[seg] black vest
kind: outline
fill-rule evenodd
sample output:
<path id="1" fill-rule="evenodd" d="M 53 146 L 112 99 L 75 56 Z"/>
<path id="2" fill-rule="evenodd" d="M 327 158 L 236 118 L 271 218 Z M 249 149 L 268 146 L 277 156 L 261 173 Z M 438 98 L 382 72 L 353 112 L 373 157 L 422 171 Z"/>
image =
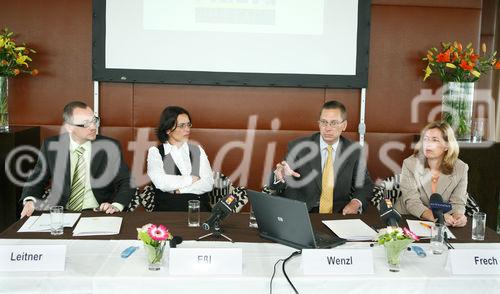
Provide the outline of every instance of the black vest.
<path id="1" fill-rule="evenodd" d="M 153 183 L 155 191 L 155 206 L 154 211 L 187 211 L 188 203 L 189 200 L 196 199 L 200 200 L 200 207 L 201 211 L 209 211 L 210 208 L 207 194 L 202 194 L 200 195 L 187 193 L 185 194 L 176 194 L 162 191 L 156 188 Z M 163 167 L 166 174 L 173 175 L 181 175 L 181 173 L 174 161 L 170 153 L 165 154 L 164 145 L 162 143 L 157 147 L 163 162 Z M 190 160 L 192 168 L 191 175 L 198 176 L 200 175 L 200 151 L 199 147 L 188 143 Z"/>

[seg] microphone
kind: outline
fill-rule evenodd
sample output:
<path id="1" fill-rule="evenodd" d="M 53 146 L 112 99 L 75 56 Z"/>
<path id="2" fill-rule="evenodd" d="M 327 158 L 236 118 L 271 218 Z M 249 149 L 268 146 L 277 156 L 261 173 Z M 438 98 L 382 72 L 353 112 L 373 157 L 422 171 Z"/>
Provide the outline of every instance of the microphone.
<path id="1" fill-rule="evenodd" d="M 208 220 L 202 224 L 202 229 L 209 230 L 214 227 L 222 220 L 230 214 L 235 212 L 236 207 L 237 203 L 237 199 L 232 195 L 228 195 L 223 198 L 216 203 L 212 210 L 212 214 Z"/>
<path id="2" fill-rule="evenodd" d="M 169 243 L 170 248 L 176 248 L 177 245 L 182 243 L 183 239 L 181 236 L 174 236 L 169 242 Z"/>
<path id="3" fill-rule="evenodd" d="M 393 208 L 391 200 L 389 198 L 385 198 L 380 201 L 379 207 L 380 213 L 380 217 L 384 223 L 388 226 L 397 227 L 399 227 L 399 221 L 401 220 L 401 216 L 399 212 L 398 212 Z"/>
<path id="4" fill-rule="evenodd" d="M 444 203 L 441 195 L 437 193 L 433 193 L 430 197 L 430 207 L 433 213 L 434 217 L 435 217 L 439 220 L 437 222 L 444 225 L 444 213 L 449 212 L 452 208 L 451 204 L 447 203 Z"/>

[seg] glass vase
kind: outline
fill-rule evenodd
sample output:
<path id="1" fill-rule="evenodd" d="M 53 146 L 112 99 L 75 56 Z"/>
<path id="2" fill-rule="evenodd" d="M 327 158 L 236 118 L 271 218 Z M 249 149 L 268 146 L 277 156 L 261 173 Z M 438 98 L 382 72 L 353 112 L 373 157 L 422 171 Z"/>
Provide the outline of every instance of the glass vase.
<path id="1" fill-rule="evenodd" d="M 144 244 L 144 247 L 146 254 L 148 262 L 148 269 L 152 271 L 157 271 L 161 269 L 163 263 L 164 251 L 166 242 L 164 240 L 162 243 L 161 241 L 159 246 L 153 246 L 148 244 Z"/>
<path id="2" fill-rule="evenodd" d="M 4 76 L 0 76 L 0 132 L 9 132 L 9 123 L 8 102 L 8 78 Z"/>
<path id="3" fill-rule="evenodd" d="M 390 272 L 399 272 L 400 270 L 401 255 L 407 250 L 408 245 L 412 243 L 412 239 L 405 239 L 403 240 L 397 240 L 385 242 L 384 245 L 388 267 Z"/>
<path id="4" fill-rule="evenodd" d="M 442 107 L 442 120 L 450 124 L 455 133 L 457 140 L 462 141 L 470 141 L 473 109 L 474 87 L 474 83 L 468 82 L 447 82 L 443 84 Z"/>

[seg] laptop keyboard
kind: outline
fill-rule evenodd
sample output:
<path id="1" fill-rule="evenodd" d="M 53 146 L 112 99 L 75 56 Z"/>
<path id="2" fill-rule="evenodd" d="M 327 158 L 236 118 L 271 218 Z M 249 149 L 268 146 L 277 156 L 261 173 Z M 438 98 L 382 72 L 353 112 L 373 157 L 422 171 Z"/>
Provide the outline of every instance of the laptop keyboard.
<path id="1" fill-rule="evenodd" d="M 316 242 L 317 248 L 332 248 L 343 244 L 347 241 L 346 240 L 333 235 L 326 234 L 322 233 L 316 233 L 315 231 L 314 235 Z"/>

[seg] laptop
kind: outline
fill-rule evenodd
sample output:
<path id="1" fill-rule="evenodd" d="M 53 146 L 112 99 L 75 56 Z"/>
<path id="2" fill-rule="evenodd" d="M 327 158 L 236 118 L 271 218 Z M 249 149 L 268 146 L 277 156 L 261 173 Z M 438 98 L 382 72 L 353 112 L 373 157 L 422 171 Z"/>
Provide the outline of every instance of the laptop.
<path id="1" fill-rule="evenodd" d="M 310 220 L 308 210 L 305 202 L 267 194 L 247 189 L 247 193 L 251 203 L 257 222 L 260 236 L 278 243 L 298 249 L 309 248 L 332 248 L 343 244 L 347 241 L 334 235 L 318 235 L 314 233 Z"/>

